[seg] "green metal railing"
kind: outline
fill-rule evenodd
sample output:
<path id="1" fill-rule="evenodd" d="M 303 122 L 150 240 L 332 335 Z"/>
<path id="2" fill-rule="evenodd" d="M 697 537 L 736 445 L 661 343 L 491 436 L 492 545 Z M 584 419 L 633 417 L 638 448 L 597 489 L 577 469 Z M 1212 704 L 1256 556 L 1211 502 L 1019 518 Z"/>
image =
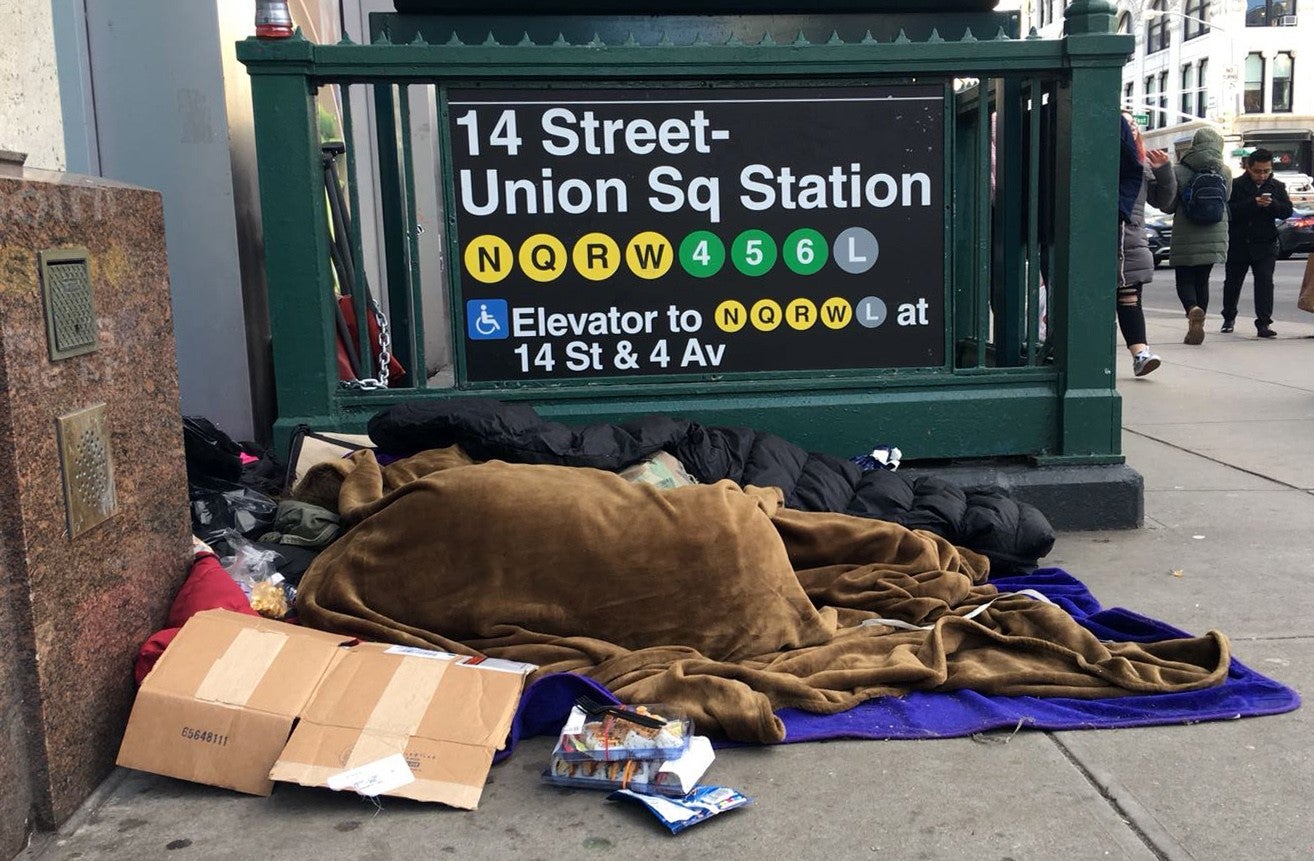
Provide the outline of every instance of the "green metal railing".
<path id="1" fill-rule="evenodd" d="M 1133 40 L 1110 33 L 1112 6 L 1103 0 L 1079 0 L 1068 9 L 1067 36 L 1056 40 L 974 32 L 965 22 L 879 17 L 889 38 L 836 30 L 823 40 L 800 31 L 791 41 L 766 35 L 752 44 L 734 36 L 712 45 L 683 18 L 677 34 L 594 36 L 588 39 L 488 36 L 475 42 L 450 26 L 442 44 L 426 42 L 424 19 L 392 16 L 372 45 L 246 40 L 237 49 L 252 78 L 277 395 L 276 441 L 300 424 L 358 432 L 378 409 L 415 398 L 485 396 L 532 402 L 544 415 L 566 421 L 616 420 L 648 412 L 670 412 L 709 423 L 747 425 L 773 430 L 809 448 L 850 455 L 880 441 L 895 442 L 913 459 L 1025 456 L 1039 462 L 1119 463 L 1120 402 L 1114 388 L 1113 312 L 1116 221 L 1117 100 L 1121 68 Z M 472 382 L 464 372 L 463 336 L 456 318 L 462 291 L 449 180 L 444 191 L 447 266 L 439 296 L 419 276 L 438 267 L 420 252 L 413 102 L 424 103 L 444 127 L 447 89 L 479 85 L 580 86 L 666 86 L 747 81 L 785 84 L 890 81 L 941 82 L 945 89 L 945 361 L 942 367 L 719 374 L 677 377 Z M 383 267 L 376 289 L 385 308 L 393 352 L 409 373 L 380 390 L 345 387 L 337 380 L 334 288 L 314 97 L 323 87 L 336 87 L 345 112 L 347 197 L 352 216 L 361 213 L 361 122 L 352 122 L 350 93 L 364 89 L 373 108 Z M 442 300 L 451 308 L 443 323 L 452 348 L 452 366 L 437 368 L 426 350 L 425 306 Z M 357 284 L 365 283 L 361 217 L 350 217 L 349 240 Z M 361 377 L 378 373 L 372 347 L 361 331 Z M 352 293 L 358 321 L 370 317 L 364 290 Z M 408 37 L 407 44 L 393 44 L 390 32 Z"/>

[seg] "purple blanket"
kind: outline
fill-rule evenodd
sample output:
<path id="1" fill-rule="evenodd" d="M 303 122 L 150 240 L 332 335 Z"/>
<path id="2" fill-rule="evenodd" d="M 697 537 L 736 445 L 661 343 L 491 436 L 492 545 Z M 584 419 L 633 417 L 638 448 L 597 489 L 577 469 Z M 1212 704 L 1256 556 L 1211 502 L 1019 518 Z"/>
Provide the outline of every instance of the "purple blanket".
<path id="1" fill-rule="evenodd" d="M 839 714 L 821 715 L 787 708 L 776 712 L 786 726 L 786 743 L 842 738 L 899 739 L 959 737 L 990 730 L 1021 727 L 1043 730 L 1099 729 L 1197 722 L 1284 713 L 1300 706 L 1297 692 L 1244 666 L 1233 657 L 1227 679 L 1222 685 L 1201 691 L 1155 695 L 1136 695 L 1097 700 L 984 695 L 971 691 L 911 692 L 903 696 L 875 698 Z M 1035 589 L 1066 609 L 1078 622 L 1103 639 L 1142 642 L 1190 636 L 1168 624 L 1119 608 L 1104 610 L 1082 582 L 1059 568 L 1041 568 L 1030 574 L 990 579 L 1000 591 Z M 497 754 L 497 761 L 509 756 L 519 738 L 559 733 L 575 697 L 582 693 L 613 702 L 615 698 L 592 680 L 572 674 L 554 674 L 539 679 L 526 690 L 512 725 L 506 749 Z"/>

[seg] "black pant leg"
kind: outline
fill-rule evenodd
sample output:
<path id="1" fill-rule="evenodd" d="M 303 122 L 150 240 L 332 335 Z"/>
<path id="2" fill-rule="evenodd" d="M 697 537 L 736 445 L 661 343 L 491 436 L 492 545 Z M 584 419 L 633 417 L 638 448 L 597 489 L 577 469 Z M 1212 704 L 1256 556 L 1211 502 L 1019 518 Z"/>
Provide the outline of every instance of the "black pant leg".
<path id="1" fill-rule="evenodd" d="M 1222 315 L 1225 321 L 1232 321 L 1236 318 L 1239 298 L 1244 280 L 1251 263 L 1250 255 L 1243 243 L 1239 248 L 1229 248 L 1229 253 L 1225 265 L 1225 274 Z"/>
<path id="2" fill-rule="evenodd" d="M 1178 266 L 1174 271 L 1175 285 L 1179 299 L 1185 311 L 1198 304 L 1197 299 L 1197 284 L 1196 266 Z"/>
<path id="3" fill-rule="evenodd" d="M 1203 310 L 1207 312 L 1210 298 L 1210 280 L 1213 264 L 1205 264 L 1197 267 L 1193 267 L 1196 271 L 1196 283 L 1195 287 L 1196 297 L 1196 304 Z"/>
<path id="4" fill-rule="evenodd" d="M 1254 276 L 1254 299 L 1257 328 L 1271 326 L 1274 300 L 1274 277 L 1276 258 L 1276 249 L 1264 248 L 1274 253 L 1261 255 L 1252 250 L 1252 260 L 1251 264 Z"/>
<path id="5" fill-rule="evenodd" d="M 1127 346 L 1135 344 L 1143 344 L 1147 341 L 1145 320 L 1142 304 L 1142 284 L 1134 284 L 1118 288 L 1116 314 L 1118 324 Z"/>

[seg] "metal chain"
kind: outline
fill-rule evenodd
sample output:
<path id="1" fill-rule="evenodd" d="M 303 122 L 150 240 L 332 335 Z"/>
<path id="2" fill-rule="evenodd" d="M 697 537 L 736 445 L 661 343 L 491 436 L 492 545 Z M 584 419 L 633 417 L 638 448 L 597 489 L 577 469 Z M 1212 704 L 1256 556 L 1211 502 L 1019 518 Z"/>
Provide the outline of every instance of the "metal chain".
<path id="1" fill-rule="evenodd" d="M 379 329 L 379 353 L 377 361 L 376 377 L 370 378 L 340 381 L 341 387 L 358 390 L 370 391 L 388 388 L 389 372 L 389 365 L 392 357 L 390 329 L 388 321 L 371 295 L 369 305 Z"/>

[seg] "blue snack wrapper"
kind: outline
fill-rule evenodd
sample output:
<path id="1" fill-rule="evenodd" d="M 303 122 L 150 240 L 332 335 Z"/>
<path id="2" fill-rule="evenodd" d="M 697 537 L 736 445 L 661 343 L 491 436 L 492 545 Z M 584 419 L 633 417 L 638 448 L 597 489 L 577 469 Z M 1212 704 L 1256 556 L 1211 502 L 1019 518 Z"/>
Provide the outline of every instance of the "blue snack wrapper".
<path id="1" fill-rule="evenodd" d="M 631 799 L 644 805 L 674 834 L 716 815 L 750 803 L 750 799 L 732 788 L 715 786 L 697 786 L 690 794 L 682 798 L 674 798 L 642 794 L 628 789 L 617 790 L 606 797 L 611 801 Z"/>

